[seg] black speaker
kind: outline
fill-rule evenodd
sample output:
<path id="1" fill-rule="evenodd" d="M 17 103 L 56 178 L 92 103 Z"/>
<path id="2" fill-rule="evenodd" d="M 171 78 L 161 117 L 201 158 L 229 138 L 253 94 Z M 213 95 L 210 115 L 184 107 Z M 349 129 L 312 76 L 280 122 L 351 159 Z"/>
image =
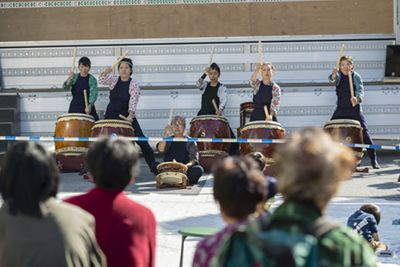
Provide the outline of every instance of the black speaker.
<path id="1" fill-rule="evenodd" d="M 385 73 L 385 77 L 387 77 L 387 78 L 391 77 L 396 78 L 394 77 L 400 78 L 400 45 L 388 45 L 386 49 L 386 56 Z"/>

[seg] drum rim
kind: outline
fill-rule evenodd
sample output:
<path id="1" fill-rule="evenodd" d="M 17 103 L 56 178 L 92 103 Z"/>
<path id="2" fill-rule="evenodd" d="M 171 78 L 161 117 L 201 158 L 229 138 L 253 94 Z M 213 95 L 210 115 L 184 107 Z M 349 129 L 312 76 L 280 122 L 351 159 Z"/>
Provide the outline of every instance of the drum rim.
<path id="1" fill-rule="evenodd" d="M 128 125 L 132 126 L 132 124 L 130 122 L 122 120 L 114 119 L 108 119 L 104 120 L 99 120 L 95 122 L 95 124 L 106 123 L 119 123 Z"/>
<path id="2" fill-rule="evenodd" d="M 285 130 L 280 123 L 273 121 L 263 121 L 259 120 L 261 121 L 252 121 L 245 124 L 244 126 L 241 130 L 241 132 L 246 131 L 244 130 L 252 129 L 252 126 L 260 125 L 267 126 L 265 125 L 271 126 L 269 127 L 261 127 L 264 128 L 275 129 L 271 127 L 277 127 L 276 128 L 281 131 L 285 132 Z"/>
<path id="3" fill-rule="evenodd" d="M 217 115 L 199 115 L 197 116 L 192 118 L 192 121 L 191 119 L 190 124 L 198 120 L 217 120 L 225 122 L 228 124 L 229 124 L 229 122 L 225 117 Z"/>
<path id="4" fill-rule="evenodd" d="M 356 125 L 360 127 L 361 127 L 361 123 L 359 121 L 350 119 L 333 119 L 335 120 L 331 120 L 325 123 L 325 126 L 330 125 L 341 124 Z"/>
<path id="5" fill-rule="evenodd" d="M 67 113 L 65 114 L 61 114 L 57 119 L 57 121 L 62 120 L 68 119 L 68 117 L 76 117 L 80 119 L 86 118 L 85 119 L 89 120 L 87 121 L 95 122 L 95 120 L 93 116 L 87 114 L 79 113 Z"/>
<path id="6" fill-rule="evenodd" d="M 159 170 L 159 166 L 161 168 L 163 166 L 169 164 L 173 164 L 182 165 L 183 169 L 183 170 L 187 171 L 188 168 L 187 167 L 185 164 L 178 162 L 162 162 L 164 163 L 160 163 L 157 167 L 157 170 Z"/>

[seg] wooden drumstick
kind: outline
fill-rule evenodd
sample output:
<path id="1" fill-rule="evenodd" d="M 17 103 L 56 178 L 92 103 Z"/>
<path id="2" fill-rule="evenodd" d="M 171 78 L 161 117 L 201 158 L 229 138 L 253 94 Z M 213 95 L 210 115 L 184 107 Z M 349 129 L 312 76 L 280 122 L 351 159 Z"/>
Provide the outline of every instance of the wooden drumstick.
<path id="1" fill-rule="evenodd" d="M 258 47 L 259 53 L 259 63 L 263 64 L 262 63 L 262 45 L 260 40 L 259 43 L 259 49 Z M 260 73 L 262 73 L 260 69 L 259 73 L 260 77 L 262 74 Z"/>
<path id="2" fill-rule="evenodd" d="M 170 114 L 168 125 L 171 125 L 172 116 L 173 112 L 173 109 L 171 109 Z"/>
<path id="3" fill-rule="evenodd" d="M 351 69 L 348 74 L 350 87 L 351 98 L 354 98 L 353 83 Z M 352 101 L 352 105 L 353 107 L 355 106 Z"/>
<path id="4" fill-rule="evenodd" d="M 270 118 L 268 110 L 266 105 L 265 104 L 264 109 L 266 117 L 267 120 L 270 121 Z"/>
<path id="5" fill-rule="evenodd" d="M 120 113 L 119 117 L 126 121 L 130 122 L 127 117 L 126 117 L 121 114 Z"/>
<path id="6" fill-rule="evenodd" d="M 342 57 L 343 50 L 344 48 L 344 43 L 341 48 L 341 49 L 338 60 L 336 65 L 336 69 L 338 69 L 341 57 Z"/>
<path id="7" fill-rule="evenodd" d="M 209 61 L 208 66 L 209 67 L 210 67 L 212 60 L 215 46 L 213 44 L 212 49 Z"/>
<path id="8" fill-rule="evenodd" d="M 86 110 L 88 107 L 88 102 L 86 92 L 86 88 L 83 92 L 84 96 L 85 104 Z"/>
<path id="9" fill-rule="evenodd" d="M 130 51 L 131 50 L 127 50 L 118 60 L 115 64 L 114 62 L 114 66 L 113 64 L 111 68 L 112 69 L 126 56 Z"/>
<path id="10" fill-rule="evenodd" d="M 77 48 L 75 46 L 74 51 L 73 60 L 71 72 L 74 72 L 75 61 Z"/>
<path id="11" fill-rule="evenodd" d="M 217 113 L 219 110 L 217 106 L 216 102 L 213 98 L 212 101 L 214 107 Z"/>

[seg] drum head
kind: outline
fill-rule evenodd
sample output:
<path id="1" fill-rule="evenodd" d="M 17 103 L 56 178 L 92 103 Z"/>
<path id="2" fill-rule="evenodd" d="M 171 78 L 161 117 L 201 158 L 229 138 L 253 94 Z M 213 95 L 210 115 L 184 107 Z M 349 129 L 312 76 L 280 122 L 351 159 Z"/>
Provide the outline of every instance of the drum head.
<path id="1" fill-rule="evenodd" d="M 326 122 L 324 128 L 335 127 L 347 127 L 345 126 L 352 127 L 360 127 L 361 129 L 361 125 L 359 121 L 348 119 L 337 119 Z"/>
<path id="2" fill-rule="evenodd" d="M 177 184 L 182 183 L 182 178 L 187 177 L 185 174 L 177 172 L 164 172 L 157 175 L 159 176 L 162 183 L 174 185 Z"/>
<path id="3" fill-rule="evenodd" d="M 134 130 L 131 123 L 126 121 L 120 120 L 99 120 L 97 121 L 96 121 L 92 129 L 107 127 L 118 128 L 124 128 L 131 129 L 133 132 Z"/>
<path id="4" fill-rule="evenodd" d="M 185 173 L 187 170 L 187 166 L 184 164 L 177 162 L 165 162 L 163 163 L 162 163 L 157 166 L 157 170 L 159 171 L 166 170 L 171 170 L 173 173 L 175 168 L 175 170 L 183 170 Z"/>
<path id="5" fill-rule="evenodd" d="M 190 122 L 190 124 L 194 123 L 196 121 L 200 121 L 213 120 L 222 121 L 226 123 L 227 124 L 229 124 L 228 120 L 225 118 L 221 116 L 215 115 L 201 115 L 194 117 Z"/>
<path id="6" fill-rule="evenodd" d="M 95 121 L 93 116 L 81 113 L 66 113 L 68 114 L 64 114 L 60 115 L 57 121 L 57 123 L 62 121 L 79 120 L 84 120 L 89 121 L 94 123 Z"/>
<path id="7" fill-rule="evenodd" d="M 285 132 L 285 130 L 281 125 L 280 123 L 273 121 L 253 121 L 245 124 L 245 125 L 241 131 L 242 132 L 247 130 L 250 129 L 264 128 L 277 129 L 282 131 Z"/>

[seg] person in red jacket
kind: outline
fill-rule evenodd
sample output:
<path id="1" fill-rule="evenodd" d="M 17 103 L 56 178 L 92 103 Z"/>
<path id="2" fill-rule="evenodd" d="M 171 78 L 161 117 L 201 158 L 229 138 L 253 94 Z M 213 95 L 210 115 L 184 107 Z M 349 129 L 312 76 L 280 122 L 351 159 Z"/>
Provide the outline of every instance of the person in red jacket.
<path id="1" fill-rule="evenodd" d="M 133 266 L 140 267 L 147 267 L 155 265 L 156 223 L 153 213 L 147 208 L 129 199 L 123 192 L 124 188 L 136 178 L 139 168 L 139 155 L 132 143 L 125 141 L 111 138 L 102 140 L 92 144 L 86 158 L 86 165 L 89 172 L 92 176 L 91 178 L 95 184 L 95 187 L 85 194 L 67 199 L 64 201 L 78 206 L 92 214 L 96 220 L 96 237 L 100 246 L 107 258 L 108 267 L 129 267 Z"/>

